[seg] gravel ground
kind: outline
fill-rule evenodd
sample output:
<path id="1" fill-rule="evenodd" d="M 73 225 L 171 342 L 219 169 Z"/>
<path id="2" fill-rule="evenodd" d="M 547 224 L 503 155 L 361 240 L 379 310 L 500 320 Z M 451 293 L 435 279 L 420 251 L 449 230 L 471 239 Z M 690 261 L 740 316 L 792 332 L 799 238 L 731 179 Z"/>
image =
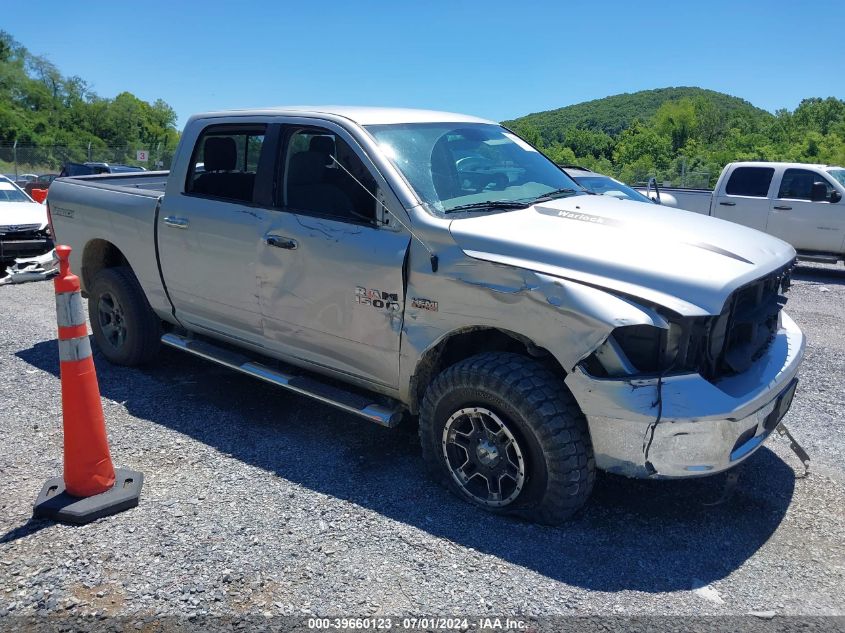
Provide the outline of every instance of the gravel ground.
<path id="1" fill-rule="evenodd" d="M 737 494 L 725 505 L 705 508 L 701 502 L 719 497 L 722 477 L 680 482 L 635 481 L 601 476 L 591 504 L 564 528 L 547 528 L 487 515 L 454 498 L 425 478 L 414 428 L 385 429 L 178 352 L 165 350 L 156 366 L 143 370 L 114 367 L 96 358 L 114 462 L 146 473 L 140 507 L 80 528 L 30 520 L 32 504 L 44 480 L 61 472 L 61 417 L 52 283 L 38 283 L 0 288 L 0 616 L 107 614 L 138 618 L 168 615 L 384 615 L 747 614 L 845 614 L 845 442 L 841 428 L 845 394 L 845 269 L 800 268 L 787 309 L 808 334 L 809 348 L 798 396 L 785 422 L 814 459 L 810 477 L 796 478 L 801 465 L 782 439 L 773 439 L 743 466 Z"/>

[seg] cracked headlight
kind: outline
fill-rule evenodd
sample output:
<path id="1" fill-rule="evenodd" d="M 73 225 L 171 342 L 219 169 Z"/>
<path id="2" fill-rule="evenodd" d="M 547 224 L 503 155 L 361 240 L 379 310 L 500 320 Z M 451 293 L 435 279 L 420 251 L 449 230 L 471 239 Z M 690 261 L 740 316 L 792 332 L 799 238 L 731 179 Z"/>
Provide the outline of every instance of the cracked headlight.
<path id="1" fill-rule="evenodd" d="M 633 325 L 617 327 L 602 345 L 584 361 L 583 366 L 587 372 L 596 377 L 649 376 L 702 372 L 707 360 L 719 356 L 724 337 L 723 327 L 721 338 L 710 334 L 717 334 L 722 320 L 717 317 L 703 317 L 689 318 L 664 315 L 669 327 L 663 328 L 647 325 Z"/>

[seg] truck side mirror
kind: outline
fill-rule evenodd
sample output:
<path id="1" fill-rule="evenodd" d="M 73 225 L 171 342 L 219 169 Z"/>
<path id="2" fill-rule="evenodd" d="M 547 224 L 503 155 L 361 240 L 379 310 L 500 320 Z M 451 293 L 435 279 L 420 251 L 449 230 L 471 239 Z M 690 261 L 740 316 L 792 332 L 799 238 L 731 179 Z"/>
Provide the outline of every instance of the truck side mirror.
<path id="1" fill-rule="evenodd" d="M 835 190 L 831 192 L 830 197 L 830 201 L 831 203 L 835 203 L 839 202 L 842 198 L 842 194 L 838 191 Z"/>
<path id="2" fill-rule="evenodd" d="M 821 201 L 825 201 L 827 198 L 827 184 L 820 182 L 816 182 L 812 185 L 811 194 L 811 201 L 816 202 Z"/>

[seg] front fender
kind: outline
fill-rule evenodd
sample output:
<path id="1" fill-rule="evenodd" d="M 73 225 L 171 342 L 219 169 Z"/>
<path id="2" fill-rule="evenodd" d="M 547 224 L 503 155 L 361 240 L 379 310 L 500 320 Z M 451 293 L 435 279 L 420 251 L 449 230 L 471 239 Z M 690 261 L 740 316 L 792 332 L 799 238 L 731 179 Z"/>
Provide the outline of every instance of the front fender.
<path id="1" fill-rule="evenodd" d="M 551 353 L 567 373 L 603 343 L 614 329 L 621 326 L 643 324 L 667 328 L 666 322 L 654 311 L 601 289 L 529 270 L 464 257 L 452 262 L 443 262 L 437 274 L 413 274 L 409 280 L 401 350 L 400 371 L 402 388 L 410 389 L 412 377 L 418 374 L 417 365 L 425 359 L 427 352 L 454 333 L 475 328 L 491 328 L 514 334 Z"/>

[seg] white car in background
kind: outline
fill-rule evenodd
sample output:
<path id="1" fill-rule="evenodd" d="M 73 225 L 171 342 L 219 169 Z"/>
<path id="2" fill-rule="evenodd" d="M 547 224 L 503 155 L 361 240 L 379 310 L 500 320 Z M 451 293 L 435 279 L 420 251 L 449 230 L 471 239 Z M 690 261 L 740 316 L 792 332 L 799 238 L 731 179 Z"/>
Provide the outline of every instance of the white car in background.
<path id="1" fill-rule="evenodd" d="M 647 203 L 651 203 L 656 201 L 615 179 L 580 166 L 572 165 L 558 165 L 564 172 L 578 184 L 590 193 L 609 196 L 621 199 Z"/>
<path id="2" fill-rule="evenodd" d="M 0 270 L 16 258 L 37 256 L 50 251 L 53 247 L 53 242 L 49 227 L 46 206 L 35 202 L 13 182 L 4 176 L 0 176 Z"/>

